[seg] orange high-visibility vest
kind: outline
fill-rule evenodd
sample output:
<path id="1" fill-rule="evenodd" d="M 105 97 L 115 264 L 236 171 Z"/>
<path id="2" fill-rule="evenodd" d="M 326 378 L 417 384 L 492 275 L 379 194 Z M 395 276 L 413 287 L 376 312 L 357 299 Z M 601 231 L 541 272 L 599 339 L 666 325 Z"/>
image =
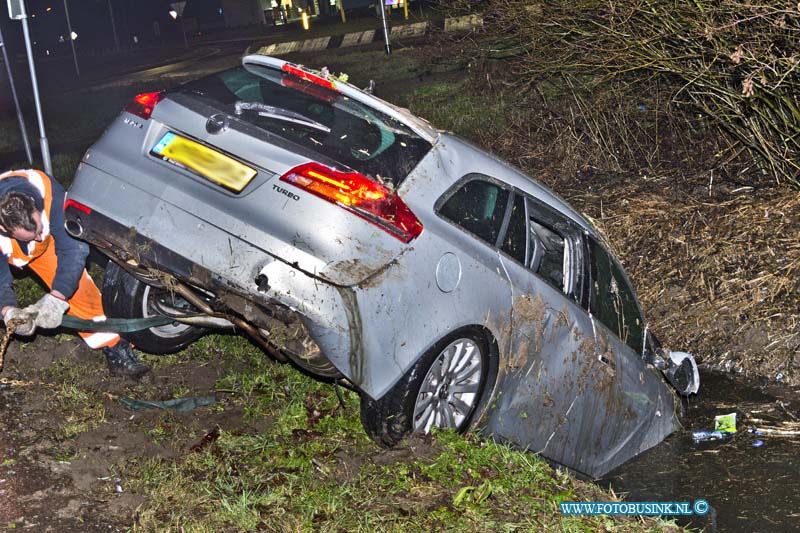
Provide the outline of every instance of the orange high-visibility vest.
<path id="1" fill-rule="evenodd" d="M 19 177 L 27 179 L 41 194 L 44 202 L 44 208 L 41 214 L 43 228 L 42 232 L 43 242 L 30 241 L 27 246 L 27 251 L 23 250 L 16 239 L 0 235 L 0 250 L 8 259 L 9 263 L 17 267 L 23 267 L 31 261 L 44 253 L 53 241 L 49 225 L 49 214 L 52 203 L 52 190 L 50 178 L 43 172 L 32 169 L 26 170 L 15 170 L 0 174 L 0 179 L 11 177 Z"/>
<path id="2" fill-rule="evenodd" d="M 10 264 L 19 267 L 28 265 L 50 288 L 55 279 L 57 267 L 54 238 L 51 234 L 49 216 L 53 202 L 52 181 L 45 173 L 35 170 L 16 170 L 0 174 L 0 180 L 11 177 L 21 177 L 26 179 L 36 188 L 43 198 L 44 209 L 41 214 L 43 242 L 32 241 L 21 247 L 14 238 L 0 236 L 0 251 L 7 256 Z M 89 275 L 84 269 L 76 290 L 69 300 L 70 307 L 66 314 L 89 320 L 105 320 L 100 292 Z M 78 332 L 89 347 L 94 349 L 112 346 L 120 340 L 118 334 L 110 332 Z M 61 209 L 60 204 L 56 209 Z"/>

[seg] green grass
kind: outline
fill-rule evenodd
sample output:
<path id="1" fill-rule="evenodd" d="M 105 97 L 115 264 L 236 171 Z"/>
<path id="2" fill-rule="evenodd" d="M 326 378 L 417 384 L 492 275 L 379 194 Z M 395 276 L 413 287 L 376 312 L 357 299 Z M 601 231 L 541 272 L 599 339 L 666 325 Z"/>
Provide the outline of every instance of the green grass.
<path id="1" fill-rule="evenodd" d="M 422 86 L 413 91 L 403 102 L 413 113 L 423 117 L 438 128 L 454 132 L 466 138 L 479 142 L 483 139 L 492 139 L 501 135 L 508 119 L 508 114 L 512 108 L 505 100 L 476 89 L 470 81 L 463 80 L 455 82 L 430 84 Z"/>
<path id="2" fill-rule="evenodd" d="M 44 371 L 44 377 L 58 385 L 52 389 L 51 411 L 58 423 L 57 436 L 61 439 L 71 439 L 85 432 L 93 430 L 102 424 L 106 418 L 106 410 L 101 392 L 85 386 L 82 381 L 91 370 L 77 364 L 71 358 L 59 357 Z M 33 347 L 29 343 L 25 348 L 29 349 Z"/>
<path id="3" fill-rule="evenodd" d="M 38 301 L 45 293 L 44 285 L 31 275 L 29 275 L 27 270 L 23 271 L 15 268 L 11 271 L 19 276 L 13 282 L 13 288 L 20 308 L 25 307 Z"/>
<path id="4" fill-rule="evenodd" d="M 54 174 L 58 165 L 70 165 L 68 161 L 57 163 L 58 155 L 56 148 L 60 145 L 89 144 L 97 139 L 133 96 L 146 90 L 153 90 L 153 82 L 140 83 L 121 85 L 99 85 L 84 89 L 43 95 L 42 101 L 45 130 L 53 158 Z M 0 121 L 0 152 L 22 150 L 23 146 L 16 117 Z M 38 143 L 39 135 L 36 118 L 32 110 L 26 110 L 25 118 L 34 159 L 40 159 L 41 155 Z M 91 112 L 87 112 L 87 105 L 91 105 Z M 75 105 L 77 101 L 85 103 Z"/>
<path id="5" fill-rule="evenodd" d="M 246 420 L 268 422 L 259 433 L 222 431 L 217 441 L 197 452 L 184 454 L 180 459 L 132 458 L 121 475 L 129 482 L 132 491 L 145 496 L 145 503 L 139 507 L 133 531 L 384 531 L 595 531 L 600 530 L 631 531 L 660 530 L 666 523 L 597 517 L 562 517 L 557 507 L 560 500 L 609 499 L 598 487 L 579 483 L 566 474 L 555 472 L 544 462 L 530 454 L 512 450 L 506 446 L 446 432 L 411 441 L 408 447 L 386 452 L 367 438 L 360 425 L 357 395 L 347 392 L 341 406 L 332 386 L 316 382 L 291 368 L 267 363 L 261 351 L 241 338 L 214 336 L 203 341 L 205 350 L 222 347 L 233 359 L 230 372 L 217 382 L 217 388 L 230 391 L 223 403 L 226 409 L 243 408 Z M 180 434 L 180 426 L 169 426 L 161 421 L 149 428 L 150 437 L 162 444 Z"/>
<path id="6" fill-rule="evenodd" d="M 61 436 L 68 439 L 96 428 L 105 421 L 105 407 L 95 391 L 82 390 L 78 385 L 64 383 L 56 395 L 59 406 L 65 414 L 60 429 Z"/>

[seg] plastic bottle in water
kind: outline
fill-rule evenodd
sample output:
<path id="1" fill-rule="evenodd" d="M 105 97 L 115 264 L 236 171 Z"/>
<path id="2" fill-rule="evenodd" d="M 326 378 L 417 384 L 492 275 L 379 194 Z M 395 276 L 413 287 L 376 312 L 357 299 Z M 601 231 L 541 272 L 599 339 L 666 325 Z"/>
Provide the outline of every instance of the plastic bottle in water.
<path id="1" fill-rule="evenodd" d="M 692 437 L 695 442 L 716 439 L 724 439 L 730 436 L 730 433 L 718 431 L 692 431 Z"/>

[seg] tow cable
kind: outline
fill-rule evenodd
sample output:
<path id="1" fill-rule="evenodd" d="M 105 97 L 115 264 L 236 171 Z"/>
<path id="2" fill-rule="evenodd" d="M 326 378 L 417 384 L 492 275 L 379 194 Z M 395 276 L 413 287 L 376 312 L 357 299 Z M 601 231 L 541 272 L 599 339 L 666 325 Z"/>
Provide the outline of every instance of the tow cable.
<path id="1" fill-rule="evenodd" d="M 71 316 L 64 316 L 60 326 L 81 331 L 123 333 L 137 331 L 165 325 L 179 321 L 172 317 L 160 315 L 150 316 L 151 317 L 125 319 L 127 318 L 108 318 L 104 320 L 98 321 L 83 319 Z"/>
<path id="2" fill-rule="evenodd" d="M 142 330 L 174 323 L 181 323 L 193 325 L 193 316 L 177 317 L 172 317 L 161 315 L 139 318 L 108 318 L 99 321 L 79 318 L 73 316 L 65 315 L 62 319 L 61 327 L 72 329 L 79 331 L 124 333 Z M 248 333 L 270 357 L 279 362 L 286 362 L 287 358 L 275 347 L 260 337 L 253 327 L 240 320 L 233 323 L 234 327 L 239 327 Z M 5 334 L 0 341 L 0 373 L 3 369 L 4 358 L 8 344 L 17 326 L 25 321 L 18 319 L 11 319 L 6 326 Z"/>
<path id="3" fill-rule="evenodd" d="M 141 318 L 109 318 L 97 321 L 68 316 L 63 317 L 61 327 L 82 331 L 124 333 L 142 330 L 165 325 L 179 321 L 174 318 L 161 315 Z M 21 319 L 11 319 L 7 325 L 5 334 L 0 341 L 0 373 L 3 369 L 5 353 L 10 340 L 17 326 L 25 321 Z"/>

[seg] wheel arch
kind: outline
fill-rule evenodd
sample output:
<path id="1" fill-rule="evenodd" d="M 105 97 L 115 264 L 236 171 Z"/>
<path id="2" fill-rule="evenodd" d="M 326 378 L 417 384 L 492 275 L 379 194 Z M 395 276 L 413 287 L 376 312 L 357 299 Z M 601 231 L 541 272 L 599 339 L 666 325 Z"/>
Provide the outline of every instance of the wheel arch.
<path id="1" fill-rule="evenodd" d="M 499 349 L 497 340 L 490 330 L 482 325 L 471 324 L 456 328 L 429 345 L 401 378 L 391 388 L 387 393 L 376 399 L 371 398 L 362 392 L 361 405 L 361 420 L 367 434 L 380 445 L 393 446 L 414 430 L 412 421 L 415 403 L 420 386 L 423 382 L 427 366 L 431 364 L 441 350 L 460 338 L 469 338 L 481 344 L 480 348 L 486 359 L 487 367 L 480 395 L 474 409 L 459 428 L 459 432 L 465 432 L 475 427 L 474 423 L 485 409 L 495 388 L 499 367 Z M 430 362 L 420 365 L 430 358 Z"/>
<path id="2" fill-rule="evenodd" d="M 474 428 L 490 404 L 491 398 L 495 389 L 500 366 L 499 364 L 500 352 L 498 340 L 491 330 L 484 325 L 475 324 L 462 327 L 453 332 L 454 335 L 470 332 L 481 335 L 488 348 L 488 366 L 485 384 L 477 405 L 468 422 L 466 430 Z"/>
<path id="3" fill-rule="evenodd" d="M 448 343 L 459 336 L 474 335 L 482 339 L 488 349 L 488 366 L 484 386 L 477 404 L 473 412 L 467 422 L 466 431 L 475 426 L 476 421 L 479 421 L 489 405 L 492 394 L 495 389 L 500 367 L 499 363 L 500 351 L 497 338 L 489 328 L 482 324 L 468 324 L 456 328 L 429 345 L 421 352 L 420 357 L 437 347 Z"/>

